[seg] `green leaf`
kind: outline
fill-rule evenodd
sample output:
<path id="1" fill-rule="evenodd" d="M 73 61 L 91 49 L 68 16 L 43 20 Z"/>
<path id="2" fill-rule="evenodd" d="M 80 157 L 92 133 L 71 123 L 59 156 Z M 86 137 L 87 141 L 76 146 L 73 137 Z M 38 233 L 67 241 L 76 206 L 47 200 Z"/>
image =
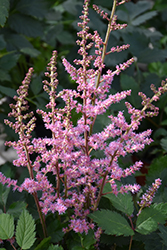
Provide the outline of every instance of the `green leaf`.
<path id="1" fill-rule="evenodd" d="M 11 28 L 12 29 L 18 33 L 20 33 L 29 37 L 41 37 L 43 34 L 43 29 L 41 23 L 36 19 L 29 16 L 26 16 L 19 13 L 15 13 L 10 16 L 8 21 Z"/>
<path id="2" fill-rule="evenodd" d="M 35 95 L 39 94 L 39 93 L 42 89 L 43 83 L 42 85 L 42 80 L 41 76 L 36 76 L 38 77 L 35 77 L 32 81 L 30 85 L 30 87 L 34 94 Z"/>
<path id="3" fill-rule="evenodd" d="M 158 223 L 165 223 L 165 221 L 167 217 L 167 203 L 163 203 L 165 204 L 155 204 L 142 210 L 137 219 L 136 226 L 136 231 L 140 233 L 145 235 L 157 230 L 158 227 Z M 166 212 L 165 210 L 166 208 Z"/>
<path id="4" fill-rule="evenodd" d="M 23 249 L 29 249 L 33 244 L 35 240 L 35 222 L 33 218 L 28 212 L 29 211 L 23 210 L 19 218 L 16 229 L 16 240 L 18 245 Z"/>
<path id="5" fill-rule="evenodd" d="M 23 14 L 25 15 L 29 15 L 33 16 L 37 18 L 44 18 L 46 13 L 47 13 L 47 1 L 43 0 L 19 0 L 18 2 L 17 0 L 16 10 L 17 10 Z"/>
<path id="6" fill-rule="evenodd" d="M 135 240 L 140 241 L 142 245 L 144 244 L 145 245 L 141 248 L 147 250 L 167 250 L 167 247 L 165 246 L 164 245 L 161 238 L 157 232 L 153 232 L 153 233 L 146 235 L 139 234 L 135 234 L 134 238 L 132 239 Z"/>
<path id="7" fill-rule="evenodd" d="M 11 215 L 7 214 L 3 214 L 5 213 L 1 214 L 0 215 L 0 239 L 4 240 L 12 238 L 14 234 L 14 219 Z"/>
<path id="8" fill-rule="evenodd" d="M 9 71 L 1 70 L 0 68 L 0 80 L 1 82 L 6 81 L 11 81 L 11 78 L 8 72 Z"/>
<path id="9" fill-rule="evenodd" d="M 7 0 L 1 0 L 0 3 L 0 24 L 3 28 L 4 26 L 6 21 L 8 17 L 9 3 L 11 1 Z"/>
<path id="10" fill-rule="evenodd" d="M 56 38 L 57 38 L 60 43 L 65 44 L 74 44 L 75 42 L 73 37 L 71 33 L 66 31 L 62 31 L 62 32 L 58 34 Z"/>
<path id="11" fill-rule="evenodd" d="M 56 245 L 53 245 L 49 246 L 48 250 L 63 250 L 62 246 Z"/>
<path id="12" fill-rule="evenodd" d="M 124 217 L 117 213 L 109 210 L 106 210 L 102 209 L 104 210 L 94 212 L 94 213 L 89 215 L 90 218 L 97 223 L 99 227 L 100 227 L 104 230 L 106 234 L 119 236 L 121 235 L 128 236 L 130 235 L 134 235 L 134 233 L 127 221 Z"/>
<path id="13" fill-rule="evenodd" d="M 131 20 L 132 20 L 136 17 L 148 10 L 152 8 L 152 5 L 150 1 L 140 1 L 136 3 L 135 4 L 131 2 L 127 3 L 125 6 L 125 7 L 129 13 L 130 19 Z"/>
<path id="14" fill-rule="evenodd" d="M 130 95 L 127 99 L 131 104 L 137 108 L 139 108 L 141 105 L 141 99 L 138 95 L 139 90 L 139 86 L 136 81 L 132 77 L 125 74 L 121 74 L 121 80 L 120 78 L 121 84 L 121 86 L 123 90 L 127 90 L 131 89 L 132 90 L 131 97 Z"/>
<path id="15" fill-rule="evenodd" d="M 25 209 L 26 209 L 27 204 L 24 202 L 19 201 L 15 202 L 10 205 L 8 211 L 7 209 L 7 213 L 12 214 L 15 218 L 20 216 L 21 212 Z"/>
<path id="16" fill-rule="evenodd" d="M 126 193 L 124 194 L 118 193 L 118 195 L 117 196 L 111 193 L 112 194 L 108 194 L 103 197 L 107 197 L 111 202 L 114 207 L 118 210 L 130 216 L 131 215 L 133 214 L 134 206 L 133 208 L 132 195 L 130 193 Z"/>
<path id="17" fill-rule="evenodd" d="M 34 250 L 44 250 L 49 247 L 50 241 L 51 241 L 51 237 L 46 237 L 48 238 L 44 238 L 40 243 Z"/>
<path id="18" fill-rule="evenodd" d="M 0 58 L 0 69 L 3 70 L 9 70 L 13 68 L 16 64 L 20 56 L 20 55 L 14 53 L 10 53 L 6 55 L 4 55 L 4 56 Z"/>
<path id="19" fill-rule="evenodd" d="M 16 95 L 16 91 L 13 89 L 9 87 L 0 86 L 0 92 L 6 95 L 7 96 L 14 98 L 12 97 Z"/>
<path id="20" fill-rule="evenodd" d="M 161 233 L 159 233 L 159 236 L 162 238 L 163 242 L 164 245 L 167 246 L 167 228 L 163 225 L 160 224 L 159 227 L 159 229 Z"/>
<path id="21" fill-rule="evenodd" d="M 7 199 L 10 191 L 10 190 L 11 189 L 5 186 L 0 183 L 0 202 L 5 208 L 6 206 Z"/>
<path id="22" fill-rule="evenodd" d="M 22 35 L 18 34 L 14 34 L 8 33 L 5 38 L 6 38 L 6 42 L 7 41 L 9 45 L 11 50 L 16 50 L 16 49 L 21 51 L 21 52 L 29 55 L 33 57 L 38 56 L 40 53 L 40 51 L 39 51 L 33 47 L 33 45 Z"/>
<path id="23" fill-rule="evenodd" d="M 2 35 L 0 35 L 0 50 L 4 49 L 6 46 L 6 41 L 4 40 L 4 36 Z"/>
<path id="24" fill-rule="evenodd" d="M 164 138 L 160 140 L 160 144 L 165 151 L 167 151 L 167 138 Z"/>
<path id="25" fill-rule="evenodd" d="M 125 43 L 130 44 L 130 46 L 128 50 L 129 51 L 131 52 L 133 56 L 140 57 L 141 52 L 147 48 L 149 43 L 149 39 L 142 33 L 141 32 L 133 31 L 132 33 L 124 32 L 123 31 L 122 36 L 123 38 Z"/>
<path id="26" fill-rule="evenodd" d="M 167 159 L 167 155 L 163 156 L 159 158 L 156 158 L 152 163 L 149 169 L 147 176 L 146 175 L 147 184 L 150 185 L 154 182 L 155 178 L 159 177 L 162 181 L 162 185 L 161 185 L 162 187 L 163 183 L 166 183 L 167 175 L 167 170 L 166 165 Z"/>
<path id="27" fill-rule="evenodd" d="M 81 3 L 80 3 L 76 0 L 68 0 L 64 2 L 63 5 L 63 6 L 65 10 L 73 15 L 77 15 L 78 13 L 78 5 L 82 6 L 81 5 Z"/>
<path id="28" fill-rule="evenodd" d="M 151 11 L 149 12 L 144 14 L 138 17 L 131 22 L 132 25 L 137 26 L 141 24 L 157 15 L 157 11 Z"/>
<path id="29" fill-rule="evenodd" d="M 32 57 L 37 57 L 40 53 L 40 51 L 36 50 L 38 49 L 26 47 L 24 48 L 23 48 L 19 51 L 21 52 L 28 55 Z"/>
<path id="30" fill-rule="evenodd" d="M 96 243 L 96 241 L 94 235 L 94 231 L 93 230 L 89 230 L 88 234 L 82 234 L 83 239 L 82 243 L 85 248 L 86 249 L 90 249 L 90 247 Z"/>
<path id="31" fill-rule="evenodd" d="M 165 59 L 167 56 L 167 50 L 161 50 L 156 48 L 154 49 L 146 48 L 142 51 L 140 51 L 140 54 L 138 58 L 138 62 L 144 63 L 148 63 L 160 61 L 166 60 Z"/>
<path id="32" fill-rule="evenodd" d="M 158 128 L 153 134 L 153 138 L 155 139 L 159 139 L 157 138 L 162 137 L 167 136 L 167 130 L 163 128 Z"/>

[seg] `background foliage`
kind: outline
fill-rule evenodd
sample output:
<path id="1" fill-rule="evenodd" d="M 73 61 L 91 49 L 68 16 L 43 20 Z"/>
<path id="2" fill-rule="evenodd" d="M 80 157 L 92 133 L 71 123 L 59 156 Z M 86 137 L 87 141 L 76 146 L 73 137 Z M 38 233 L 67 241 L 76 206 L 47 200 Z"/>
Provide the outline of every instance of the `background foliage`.
<path id="1" fill-rule="evenodd" d="M 29 102 L 33 110 L 40 108 L 44 109 L 47 102 L 47 98 L 42 89 L 42 81 L 44 77 L 44 71 L 54 49 L 58 50 L 58 65 L 59 89 L 66 88 L 76 88 L 75 84 L 65 73 L 60 60 L 64 55 L 71 63 L 77 56 L 77 48 L 75 44 L 78 18 L 81 12 L 83 0 L 1 0 L 0 5 L 0 95 L 1 100 L 0 107 L 0 123 L 3 124 L 3 119 L 7 117 L 9 110 L 8 103 L 12 101 L 12 97 L 16 94 L 16 90 L 23 79 L 29 67 L 33 66 L 35 72 L 30 87 Z M 111 93 L 123 90 L 132 89 L 132 96 L 127 98 L 130 103 L 137 108 L 141 108 L 141 101 L 137 94 L 140 90 L 151 97 L 150 87 L 151 83 L 158 87 L 167 74 L 167 4 L 163 0 L 147 1 L 133 1 L 125 4 L 117 9 L 118 21 L 122 23 L 127 23 L 128 27 L 124 30 L 114 31 L 110 38 L 109 47 L 130 43 L 130 47 L 128 50 L 106 57 L 106 68 L 114 69 L 116 65 L 135 55 L 136 62 L 120 76 L 115 78 L 112 86 Z M 131 157 L 142 158 L 147 164 L 146 169 L 137 175 L 143 177 L 146 173 L 146 178 L 142 179 L 143 191 L 159 176 L 162 180 L 162 185 L 153 202 L 167 204 L 167 187 L 165 183 L 167 176 L 166 160 L 167 142 L 167 94 L 163 94 L 158 104 L 160 111 L 159 116 L 151 120 L 143 121 L 140 130 L 152 127 L 154 142 L 143 154 Z M 128 249 L 129 237 L 132 233 L 131 229 L 125 220 L 125 214 L 130 216 L 134 209 L 131 195 L 126 197 L 120 197 L 120 201 L 113 197 L 104 197 L 101 206 L 102 210 L 98 213 L 103 213 L 103 221 L 99 220 L 99 216 L 93 215 L 96 222 L 105 230 L 101 238 L 101 249 L 108 247 L 117 246 L 117 249 Z M 32 249 L 44 249 L 53 250 L 62 248 L 55 245 L 63 240 L 62 225 L 54 215 L 48 215 L 47 221 L 49 237 L 40 242 L 42 233 L 32 198 L 28 194 L 24 193 L 18 196 L 17 191 L 13 194 L 10 190 L 0 185 L 0 194 L 1 214 L 6 211 L 14 217 L 17 221 L 21 212 L 28 205 L 28 210 L 32 213 L 35 220 L 38 233 L 38 239 Z M 167 231 L 165 224 L 166 217 L 161 206 L 156 214 L 162 222 L 158 225 L 155 218 L 147 218 L 147 214 L 142 214 L 137 223 L 137 232 L 134 237 L 133 249 L 150 249 L 154 250 L 167 249 L 167 243 L 166 239 Z M 90 231 L 89 234 L 81 236 L 72 233 L 66 241 L 69 250 L 82 249 L 93 249 L 94 239 Z M 90 26 L 93 30 L 97 30 L 103 38 L 106 31 L 106 23 L 90 8 Z M 1 171 L 10 177 L 19 178 L 20 183 L 27 174 L 25 169 L 22 173 L 14 171 L 11 163 L 8 162 L 1 166 Z M 121 226 L 122 230 L 119 234 L 119 225 L 115 224 L 116 232 L 112 227 L 107 228 L 107 213 L 113 219 L 118 218 L 122 225 L 127 226 L 126 230 Z M 106 11 L 110 12 L 112 1 L 104 0 L 92 0 L 91 5 L 96 4 Z M 37 116 L 37 123 L 36 136 L 44 135 L 49 136 L 44 130 L 41 119 Z M 95 130 L 100 131 L 102 126 L 108 123 L 107 115 L 98 119 L 95 125 Z M 5 125 L 2 132 L 6 134 L 6 140 L 13 140 L 17 136 Z M 126 110 L 123 102 L 112 106 L 110 112 L 115 113 L 119 110 Z M 140 227 L 141 222 L 146 219 L 152 222 L 143 229 L 150 235 L 145 235 Z M 5 248 L 12 249 L 7 241 Z M 134 182 L 136 179 L 128 179 L 127 182 Z M 126 207 L 124 200 L 130 200 Z M 153 213 L 158 209 L 152 206 Z M 126 163 L 120 162 L 125 169 Z M 7 97 L 6 101 L 2 101 L 3 97 Z M 151 164 L 149 171 L 147 166 Z M 132 197 L 134 202 L 136 197 Z"/>

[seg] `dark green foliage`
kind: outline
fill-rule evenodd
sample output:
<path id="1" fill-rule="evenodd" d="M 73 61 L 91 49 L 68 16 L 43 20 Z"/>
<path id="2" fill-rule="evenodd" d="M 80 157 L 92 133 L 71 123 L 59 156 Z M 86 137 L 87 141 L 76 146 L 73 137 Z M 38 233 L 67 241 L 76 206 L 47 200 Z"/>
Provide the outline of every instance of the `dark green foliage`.
<path id="1" fill-rule="evenodd" d="M 133 214 L 134 206 L 133 208 L 132 195 L 130 193 L 126 193 L 124 194 L 118 193 L 117 197 L 115 194 L 111 193 L 108 194 L 107 193 L 104 197 L 108 198 L 114 207 L 118 210 L 130 216 Z M 111 188 L 110 184 L 107 184 L 104 188 L 104 193 L 111 192 Z"/>
<path id="2" fill-rule="evenodd" d="M 157 230 L 158 228 L 158 223 L 165 223 L 165 221 L 167 217 L 167 203 L 163 203 L 161 204 L 156 204 L 152 205 L 148 208 L 145 208 L 139 215 L 137 219 L 136 225 L 136 229 L 135 230 L 140 233 L 145 235 Z"/>
<path id="3" fill-rule="evenodd" d="M 92 214 L 88 216 L 95 221 L 98 225 L 99 226 L 104 230 L 106 234 L 112 235 L 116 235 L 118 236 L 122 235 L 126 236 L 133 235 L 134 233 L 127 221 L 124 217 L 117 213 L 109 210 L 106 210 L 102 209 L 104 210 L 94 212 L 93 214 Z"/>
<path id="4" fill-rule="evenodd" d="M 1 0 L 0 5 L 0 25 L 3 27 L 5 23 L 8 16 L 8 12 L 9 8 L 10 0 Z"/>

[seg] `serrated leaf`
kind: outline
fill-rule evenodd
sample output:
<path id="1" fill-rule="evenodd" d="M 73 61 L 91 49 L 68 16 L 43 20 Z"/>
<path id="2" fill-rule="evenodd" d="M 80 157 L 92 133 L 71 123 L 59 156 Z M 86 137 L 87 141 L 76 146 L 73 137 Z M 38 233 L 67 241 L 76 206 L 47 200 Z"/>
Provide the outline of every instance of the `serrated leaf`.
<path id="1" fill-rule="evenodd" d="M 19 202 L 14 202 L 10 205 L 8 211 L 7 209 L 7 213 L 12 214 L 15 218 L 20 216 L 21 212 L 25 209 L 26 209 L 27 204 L 24 202 L 17 201 Z"/>
<path id="2" fill-rule="evenodd" d="M 167 227 L 166 227 L 163 225 L 159 225 L 159 229 L 161 233 L 159 233 L 159 235 L 162 239 L 163 241 L 163 245 L 164 243 L 166 247 L 167 245 Z"/>
<path id="3" fill-rule="evenodd" d="M 45 250 L 48 246 L 49 248 L 50 240 L 51 242 L 51 237 L 46 237 L 48 238 L 44 238 L 40 243 L 34 250 Z"/>
<path id="4" fill-rule="evenodd" d="M 132 197 L 130 193 L 126 193 L 124 194 L 118 193 L 118 195 L 117 196 L 111 193 L 112 194 L 108 194 L 103 197 L 106 197 L 110 200 L 112 204 L 117 210 L 121 211 L 126 214 L 130 216 L 131 215 L 132 215 L 134 207 L 133 206 Z"/>
<path id="5" fill-rule="evenodd" d="M 3 214 L 5 213 L 1 214 L 0 215 L 0 239 L 4 240 L 12 238 L 14 234 L 14 219 L 11 215 L 7 214 Z"/>
<path id="6" fill-rule="evenodd" d="M 48 250 L 63 250 L 62 246 L 56 245 L 53 245 L 49 246 Z"/>
<path id="7" fill-rule="evenodd" d="M 18 33 L 20 33 L 29 37 L 41 37 L 43 34 L 43 29 L 41 23 L 36 19 L 29 16 L 23 15 L 19 13 L 15 13 L 10 16 L 8 21 L 11 28 L 12 29 Z"/>
<path id="8" fill-rule="evenodd" d="M 106 234 L 112 235 L 116 235 L 118 236 L 122 235 L 127 236 L 134 235 L 134 233 L 127 221 L 124 217 L 117 213 L 109 210 L 106 210 L 102 209 L 104 210 L 94 212 L 94 213 L 89 215 L 90 218 L 97 223 L 99 227 L 100 227 L 104 230 Z"/>
<path id="9" fill-rule="evenodd" d="M 19 218 L 16 228 L 16 240 L 18 245 L 23 249 L 29 249 L 33 244 L 35 240 L 35 222 L 33 218 L 28 212 L 27 210 L 23 210 Z"/>
<path id="10" fill-rule="evenodd" d="M 144 14 L 138 17 L 131 22 L 132 25 L 137 26 L 152 18 L 157 15 L 157 11 L 151 11 L 149 12 Z"/>
<path id="11" fill-rule="evenodd" d="M 1 0 L 0 3 L 0 24 L 3 28 L 4 27 L 6 20 L 8 16 L 9 4 L 10 1 L 8 0 Z"/>
<path id="12" fill-rule="evenodd" d="M 136 231 L 140 233 L 145 235 L 157 230 L 158 226 L 158 223 L 165 223 L 166 217 L 167 219 L 167 213 L 166 215 L 165 209 L 167 209 L 167 205 L 166 203 L 164 204 L 156 204 L 146 208 L 142 210 L 137 219 L 136 226 Z"/>

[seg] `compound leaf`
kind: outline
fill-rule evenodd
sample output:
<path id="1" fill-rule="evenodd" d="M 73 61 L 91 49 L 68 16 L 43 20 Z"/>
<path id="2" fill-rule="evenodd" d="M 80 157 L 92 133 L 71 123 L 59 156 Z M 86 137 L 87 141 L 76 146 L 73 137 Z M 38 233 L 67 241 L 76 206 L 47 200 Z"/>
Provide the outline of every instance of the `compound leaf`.
<path id="1" fill-rule="evenodd" d="M 124 217 L 117 213 L 109 210 L 106 210 L 102 209 L 104 210 L 94 212 L 94 213 L 89 215 L 90 218 L 97 223 L 99 227 L 100 227 L 104 230 L 106 234 L 112 235 L 116 235 L 118 236 L 122 235 L 126 236 L 133 235 L 134 233 L 127 221 Z"/>
<path id="2" fill-rule="evenodd" d="M 14 219 L 11 215 L 3 213 L 1 214 L 0 215 L 0 239 L 4 240 L 12 238 L 14 233 Z"/>
<path id="3" fill-rule="evenodd" d="M 35 223 L 33 217 L 27 212 L 29 211 L 23 210 L 19 218 L 16 229 L 16 240 L 19 246 L 23 249 L 29 249 L 33 244 L 35 240 Z"/>

